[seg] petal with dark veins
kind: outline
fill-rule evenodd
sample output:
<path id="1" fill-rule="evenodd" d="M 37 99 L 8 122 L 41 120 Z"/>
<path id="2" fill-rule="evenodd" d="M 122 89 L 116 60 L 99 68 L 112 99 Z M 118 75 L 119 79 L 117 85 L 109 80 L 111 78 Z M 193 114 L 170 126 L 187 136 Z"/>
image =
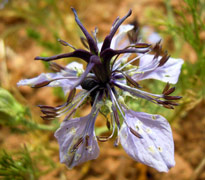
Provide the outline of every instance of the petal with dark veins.
<path id="1" fill-rule="evenodd" d="M 140 81 L 146 79 L 156 79 L 164 82 L 168 82 L 172 84 L 176 84 L 177 82 L 181 71 L 181 67 L 184 61 L 181 59 L 169 58 L 167 62 L 163 65 L 161 66 L 157 66 L 157 65 L 162 57 L 160 55 L 158 58 L 154 63 L 153 61 L 154 55 L 145 55 L 140 58 L 139 67 L 138 71 L 132 76 L 133 79 L 137 81 Z"/>
<path id="2" fill-rule="evenodd" d="M 174 156 L 174 146 L 171 129 L 169 124 L 166 119 L 159 115 L 155 115 L 149 114 L 142 112 L 137 112 L 130 110 L 125 110 L 125 119 L 128 125 L 128 127 L 124 122 L 121 128 L 119 135 L 121 144 L 125 150 L 131 157 L 137 161 L 152 167 L 161 172 L 166 172 L 175 165 Z M 129 127 L 133 129 L 143 137 L 139 138 L 132 134 Z"/>
<path id="3" fill-rule="evenodd" d="M 55 137 L 57 138 L 60 148 L 60 162 L 65 164 L 70 168 L 87 161 L 98 158 L 99 153 L 99 149 L 97 141 L 94 130 L 95 117 L 92 116 L 92 114 L 86 115 L 88 116 L 68 120 L 64 121 L 63 122 L 60 127 L 55 133 Z M 78 144 L 78 142 L 81 137 L 83 139 L 76 149 L 73 149 L 76 144 Z M 93 123 L 91 127 L 87 133 L 86 128 L 87 127 L 89 123 Z M 86 135 L 89 136 L 88 141 L 87 143 L 86 136 Z"/>
<path id="4" fill-rule="evenodd" d="M 129 25 L 121 25 L 119 28 L 119 33 L 113 37 L 112 41 L 111 42 L 111 46 L 110 46 L 111 48 L 116 50 L 119 49 L 123 49 L 130 45 L 129 39 L 128 38 L 124 39 L 129 31 L 133 29 L 134 27 L 135 26 L 131 25 L 127 24 Z"/>
<path id="5" fill-rule="evenodd" d="M 17 83 L 17 86 L 29 86 L 34 87 L 38 85 L 39 84 L 49 81 L 54 80 L 45 86 L 50 87 L 62 87 L 64 91 L 65 94 L 69 91 L 72 86 L 78 81 L 78 77 L 74 77 L 76 76 L 69 78 L 67 77 L 62 75 L 61 73 L 43 73 L 38 76 L 34 78 L 29 79 L 25 79 L 21 80 Z M 81 86 L 78 86 L 77 89 L 81 89 Z M 59 78 L 65 78 L 67 79 L 62 79 Z M 59 81 L 56 79 L 60 79 Z"/>

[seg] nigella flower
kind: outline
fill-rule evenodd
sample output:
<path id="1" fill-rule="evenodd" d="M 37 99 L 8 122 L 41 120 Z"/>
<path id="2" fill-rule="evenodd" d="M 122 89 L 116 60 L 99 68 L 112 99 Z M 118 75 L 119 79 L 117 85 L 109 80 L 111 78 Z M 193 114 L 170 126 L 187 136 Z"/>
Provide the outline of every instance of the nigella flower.
<path id="1" fill-rule="evenodd" d="M 167 53 L 162 51 L 160 42 L 153 46 L 140 41 L 133 25 L 124 25 L 120 26 L 131 14 L 131 9 L 122 19 L 117 18 L 113 24 L 110 32 L 102 43 L 98 42 L 96 35 L 97 29 L 93 32 L 93 37 L 89 34 L 80 21 L 74 8 L 71 9 L 74 13 L 76 22 L 86 37 L 81 39 L 87 50 L 77 49 L 63 40 L 59 40 L 61 44 L 72 47 L 74 51 L 69 53 L 61 54 L 50 57 L 36 57 L 35 60 L 52 61 L 63 58 L 77 57 L 85 61 L 88 64 L 85 70 L 77 63 L 72 63 L 64 67 L 53 62 L 50 63 L 51 68 L 57 73 L 50 73 L 42 74 L 34 79 L 21 80 L 17 85 L 30 85 L 31 87 L 38 88 L 46 86 L 59 86 L 63 88 L 66 94 L 69 91 L 67 100 L 64 104 L 54 107 L 43 105 L 39 106 L 43 114 L 42 118 L 46 120 L 51 120 L 62 115 L 67 114 L 59 129 L 54 133 L 60 146 L 60 161 L 65 164 L 70 168 L 89 160 L 97 158 L 99 153 L 99 149 L 97 141 L 107 141 L 113 136 L 115 131 L 117 131 L 116 146 L 120 142 L 125 150 L 131 157 L 137 161 L 152 167 L 160 171 L 166 172 L 175 165 L 174 156 L 174 145 L 170 126 L 166 119 L 159 115 L 154 115 L 141 112 L 136 112 L 130 109 L 126 104 L 125 97 L 130 96 L 144 99 L 161 106 L 171 109 L 178 105 L 175 101 L 181 98 L 180 96 L 171 96 L 175 89 L 168 84 L 177 82 L 183 60 L 170 58 Z M 168 82 L 161 94 L 155 94 L 144 91 L 140 85 L 139 81 L 150 78 Z M 106 137 L 95 136 L 94 126 L 96 118 L 99 113 L 103 114 L 106 118 L 108 129 L 112 130 L 111 136 Z M 72 118 L 76 111 L 86 101 L 90 102 L 92 106 L 91 112 L 85 117 Z M 139 60 L 138 67 L 130 63 Z M 81 89 L 78 95 L 75 89 Z M 119 33 L 114 36 L 118 29 L 119 27 Z M 135 56 L 133 59 L 130 55 Z"/>

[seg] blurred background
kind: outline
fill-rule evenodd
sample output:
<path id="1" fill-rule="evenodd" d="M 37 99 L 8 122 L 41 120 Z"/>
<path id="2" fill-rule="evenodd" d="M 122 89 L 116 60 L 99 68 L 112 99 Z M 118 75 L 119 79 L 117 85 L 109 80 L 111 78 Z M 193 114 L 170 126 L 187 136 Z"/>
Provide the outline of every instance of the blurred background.
<path id="1" fill-rule="evenodd" d="M 205 2 L 201 0 L 103 0 L 66 0 L 62 1 L 48 0 L 0 0 L 0 179 L 13 180 L 72 180 L 170 180 L 201 180 L 205 179 L 205 103 L 204 99 L 205 87 Z M 60 45 L 56 40 L 60 38 L 79 48 L 83 47 L 80 41 L 81 32 L 74 21 L 74 17 L 70 9 L 72 5 L 77 11 L 80 19 L 90 32 L 97 26 L 99 30 L 98 37 L 101 41 L 109 32 L 114 19 L 118 16 L 123 17 L 131 7 L 134 12 L 125 23 L 137 21 L 144 36 L 157 32 L 162 39 L 163 48 L 174 58 L 181 58 L 185 60 L 177 87 L 176 95 L 184 96 L 180 102 L 180 106 L 171 111 L 146 102 L 137 102 L 132 100 L 128 101 L 134 110 L 150 113 L 157 113 L 166 117 L 171 124 L 175 143 L 175 154 L 176 166 L 167 173 L 160 173 L 153 169 L 132 160 L 121 147 L 115 148 L 113 145 L 114 139 L 104 143 L 99 143 L 100 149 L 100 156 L 96 159 L 69 170 L 59 162 L 59 147 L 53 134 L 63 119 L 58 119 L 51 121 L 43 121 L 40 117 L 41 113 L 37 106 L 39 104 L 52 106 L 62 104 L 66 98 L 61 88 L 49 88 L 33 89 L 29 87 L 23 87 L 17 88 L 16 83 L 22 79 L 35 77 L 43 72 L 49 72 L 48 64 L 33 60 L 35 56 L 49 56 L 59 53 L 68 52 L 72 49 Z M 142 85 L 152 93 L 161 93 L 165 84 L 157 81 L 147 80 Z M 98 118 L 96 132 L 97 134 L 106 133 L 104 128 L 105 122 Z M 78 115 L 82 116 L 89 113 L 90 107 L 85 105 Z M 77 59 L 73 58 L 59 61 L 62 65 Z"/>

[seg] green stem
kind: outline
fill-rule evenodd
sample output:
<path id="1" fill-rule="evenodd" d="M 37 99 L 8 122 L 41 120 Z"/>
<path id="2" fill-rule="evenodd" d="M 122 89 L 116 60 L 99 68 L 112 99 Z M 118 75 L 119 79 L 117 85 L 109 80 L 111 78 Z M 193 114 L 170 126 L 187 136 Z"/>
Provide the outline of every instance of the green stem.
<path id="1" fill-rule="evenodd" d="M 36 124 L 37 126 L 36 127 L 40 130 L 53 131 L 54 131 L 59 127 L 53 126 L 49 126 L 51 125 L 47 126 L 49 125 L 40 124 Z"/>
<path id="2" fill-rule="evenodd" d="M 34 129 L 46 131 L 53 131 L 57 130 L 58 126 L 54 126 L 42 124 L 35 123 L 37 122 L 30 121 L 27 119 L 26 119 L 24 120 L 28 127 L 31 127 L 31 129 Z"/>
<path id="3" fill-rule="evenodd" d="M 105 126 L 101 126 L 103 127 L 97 127 L 95 131 L 96 135 L 99 136 L 100 134 L 108 132 L 108 128 Z"/>

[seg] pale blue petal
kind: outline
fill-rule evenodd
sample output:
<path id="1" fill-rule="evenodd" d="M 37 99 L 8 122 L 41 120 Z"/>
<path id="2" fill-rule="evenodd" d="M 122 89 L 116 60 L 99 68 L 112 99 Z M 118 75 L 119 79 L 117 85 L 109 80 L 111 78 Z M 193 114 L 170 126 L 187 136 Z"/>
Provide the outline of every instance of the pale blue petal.
<path id="1" fill-rule="evenodd" d="M 50 87 L 62 87 L 64 91 L 65 94 L 69 91 L 73 84 L 74 85 L 78 80 L 78 75 L 77 77 L 78 72 L 84 73 L 83 72 L 83 65 L 77 62 L 71 62 L 73 63 L 69 63 L 66 67 L 65 70 L 61 70 L 61 72 L 55 73 L 43 73 L 36 77 L 35 78 L 27 79 L 20 80 L 17 84 L 19 86 L 30 86 L 32 87 L 38 84 L 43 82 L 48 81 L 55 80 L 48 84 L 47 86 Z M 81 89 L 81 86 L 78 86 L 77 89 Z M 59 78 L 68 78 L 66 79 L 61 79 Z M 54 79 L 59 79 L 61 80 L 56 80 Z"/>
<path id="2" fill-rule="evenodd" d="M 35 78 L 27 79 L 20 80 L 17 84 L 17 86 L 29 86 L 33 87 L 38 84 L 42 83 L 46 81 L 56 80 L 49 83 L 48 85 L 45 86 L 50 87 L 62 87 L 65 94 L 69 91 L 72 86 L 73 85 L 78 81 L 78 77 L 74 76 L 70 76 L 68 77 L 66 73 L 66 72 L 61 71 L 63 72 L 57 73 L 43 73 L 36 77 Z M 77 89 L 81 89 L 81 86 L 78 86 Z M 66 79 L 61 79 L 59 78 L 68 78 Z M 59 79 L 61 80 L 57 80 L 54 79 Z"/>
<path id="3" fill-rule="evenodd" d="M 55 79 L 62 78 L 64 77 L 60 74 L 54 73 L 43 73 L 38 76 L 34 78 L 29 79 L 25 79 L 21 80 L 16 84 L 19 86 L 33 86 L 37 84 L 41 83 L 45 81 L 49 81 Z"/>
<path id="4" fill-rule="evenodd" d="M 125 118 L 129 128 L 124 122 L 121 128 L 119 135 L 121 144 L 125 150 L 131 157 L 137 161 L 152 167 L 161 172 L 166 172 L 175 165 L 174 156 L 174 146 L 172 134 L 171 129 L 169 124 L 165 118 L 159 115 L 153 115 L 142 112 L 137 112 L 130 110 L 125 110 Z M 142 136 L 142 138 L 137 137 L 130 131 L 129 126 Z"/>
<path id="5" fill-rule="evenodd" d="M 103 43 L 104 42 L 99 42 L 98 41 L 97 46 L 99 50 L 100 52 L 103 44 Z"/>
<path id="6" fill-rule="evenodd" d="M 161 66 L 157 66 L 157 61 L 158 63 L 161 58 L 162 57 L 158 57 L 158 58 L 154 63 L 153 59 L 154 55 L 145 55 L 141 58 L 140 59 L 139 67 L 138 71 L 131 77 L 135 80 L 138 81 L 146 79 L 156 79 L 164 82 L 168 82 L 172 84 L 176 84 L 178 80 L 181 71 L 181 67 L 184 61 L 181 59 L 169 58 L 169 59 L 165 64 Z"/>
<path id="7" fill-rule="evenodd" d="M 127 33 L 134 28 L 134 26 L 129 24 L 127 25 L 122 25 L 119 27 L 119 31 L 118 34 L 116 34 L 113 38 L 111 42 L 110 48 L 115 49 L 113 50 L 122 49 L 128 46 L 129 44 L 130 46 L 129 41 L 129 40 L 130 39 L 126 38 Z M 103 43 L 104 42 L 101 42 L 97 43 L 97 44 L 99 51 L 101 50 Z"/>
<path id="8" fill-rule="evenodd" d="M 127 38 L 125 38 L 128 32 L 134 28 L 134 26 L 129 24 L 127 25 L 121 25 L 119 28 L 119 33 L 114 36 L 111 43 L 111 48 L 115 50 L 120 49 L 122 49 L 128 46 L 129 44 L 130 46 L 129 39 Z"/>
<path id="9" fill-rule="evenodd" d="M 159 43 L 157 42 L 161 41 L 162 38 L 160 37 L 158 33 L 154 32 L 150 34 L 147 39 L 149 43 L 154 44 Z"/>
<path id="10" fill-rule="evenodd" d="M 94 117 L 90 114 L 87 116 L 63 121 L 60 127 L 55 133 L 55 137 L 57 138 L 60 148 L 60 162 L 65 164 L 70 168 L 87 161 L 98 158 L 99 153 L 99 149 L 97 141 L 95 136 L 94 127 L 95 117 Z M 79 146 L 75 152 L 72 152 L 73 147 L 81 137 L 84 137 L 86 135 L 90 136 L 89 137 L 88 145 L 86 148 L 86 143 L 85 137 L 84 139 L 84 140 Z M 92 119 L 92 125 L 88 132 L 87 133 L 86 128 Z"/>
<path id="11" fill-rule="evenodd" d="M 66 68 L 73 70 L 82 70 L 83 72 L 83 65 L 80 63 L 76 62 L 72 62 L 68 64 L 67 63 Z"/>
<path id="12" fill-rule="evenodd" d="M 144 41 L 152 44 L 156 44 L 157 43 L 162 39 L 158 33 L 154 32 L 154 30 L 150 27 L 147 26 L 143 27 L 141 31 L 142 31 L 142 33 L 143 39 L 146 40 Z"/>

